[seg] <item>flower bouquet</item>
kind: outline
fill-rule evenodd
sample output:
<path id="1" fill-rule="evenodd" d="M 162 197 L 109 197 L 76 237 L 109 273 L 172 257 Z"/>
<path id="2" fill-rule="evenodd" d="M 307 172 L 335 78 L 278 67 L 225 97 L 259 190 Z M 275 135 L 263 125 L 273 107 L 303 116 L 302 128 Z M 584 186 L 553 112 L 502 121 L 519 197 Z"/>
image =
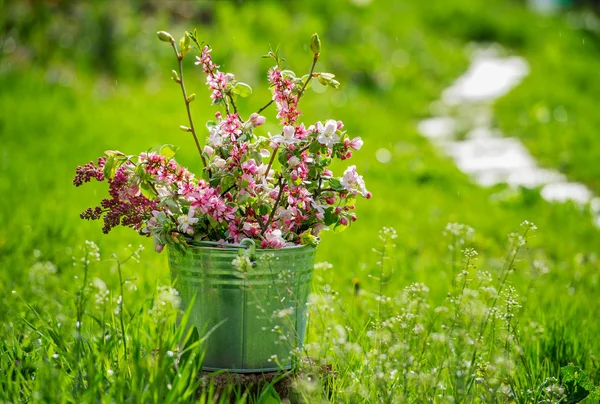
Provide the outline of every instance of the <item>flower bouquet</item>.
<path id="1" fill-rule="evenodd" d="M 359 137 L 352 138 L 345 132 L 343 122 L 331 119 L 309 125 L 298 122 L 300 115 L 299 102 L 314 79 L 327 86 L 337 88 L 339 84 L 330 73 L 314 72 L 320 53 L 320 42 L 316 34 L 310 39 L 313 62 L 309 74 L 299 77 L 293 71 L 284 69 L 277 51 L 269 51 L 268 56 L 276 62 L 267 74 L 273 96 L 269 102 L 245 120 L 238 111 L 235 102 L 237 97 L 247 97 L 253 92 L 250 86 L 237 80 L 233 74 L 221 72 L 211 57 L 211 48 L 200 44 L 193 33 L 187 31 L 178 49 L 172 35 L 159 31 L 159 38 L 171 44 L 177 57 L 179 69 L 172 72 L 172 78 L 181 88 L 189 122 L 179 127 L 193 137 L 204 167 L 197 176 L 178 164 L 174 157 L 178 147 L 168 144 L 155 151 L 147 151 L 135 156 L 111 150 L 97 160 L 77 168 L 74 184 L 78 186 L 93 179 L 108 182 L 109 196 L 97 206 L 83 211 L 81 218 L 91 220 L 104 219 L 104 234 L 119 225 L 133 228 L 142 235 L 153 237 L 156 250 L 160 252 L 167 243 L 183 249 L 195 242 L 206 241 L 237 243 L 246 238 L 252 239 L 262 248 L 276 249 L 292 245 L 315 245 L 321 230 L 348 226 L 357 217 L 353 211 L 356 196 L 371 197 L 355 166 L 348 167 L 341 177 L 336 177 L 329 167 L 334 159 L 346 160 L 364 144 Z M 196 63 L 205 73 L 212 104 L 223 108 L 215 114 L 215 120 L 206 123 L 207 136 L 203 146 L 193 121 L 190 106 L 197 96 L 186 91 L 181 59 L 196 46 L 199 52 Z M 272 104 L 276 107 L 280 130 L 277 134 L 261 134 L 258 129 L 267 119 L 262 115 Z"/>
<path id="2" fill-rule="evenodd" d="M 306 322 L 305 308 L 311 282 L 315 248 L 320 231 L 331 227 L 342 230 L 356 220 L 354 201 L 357 196 L 372 197 L 354 166 L 349 166 L 341 176 L 336 176 L 329 168 L 334 159 L 346 160 L 364 144 L 359 137 L 350 138 L 341 121 L 330 119 L 307 125 L 299 122 L 299 103 L 314 79 L 326 86 L 338 88 L 334 74 L 314 71 L 321 51 L 321 42 L 316 34 L 311 37 L 310 46 L 313 58 L 309 74 L 300 76 L 284 68 L 278 51 L 270 50 L 266 56 L 276 63 L 267 73 L 273 98 L 245 119 L 237 109 L 236 99 L 251 96 L 252 88 L 231 74 L 222 72 L 211 58 L 211 47 L 200 44 L 194 32 L 186 32 L 178 47 L 171 34 L 160 31 L 157 37 L 172 46 L 178 62 L 178 70 L 172 70 L 172 79 L 180 86 L 189 122 L 179 128 L 192 136 L 204 168 L 197 176 L 177 163 L 174 157 L 178 147 L 169 144 L 137 155 L 128 155 L 119 151 L 108 151 L 96 161 L 78 167 L 74 183 L 77 187 L 93 179 L 108 182 L 109 196 L 97 206 L 83 211 L 81 218 L 91 220 L 104 219 L 104 234 L 119 225 L 130 227 L 144 236 L 151 236 L 158 253 L 169 244 L 169 263 L 184 305 L 193 303 L 193 321 L 199 330 L 213 329 L 204 364 L 206 369 L 227 369 L 239 371 L 268 370 L 273 356 L 279 357 L 283 367 L 290 366 L 289 353 L 302 347 Z M 206 137 L 202 145 L 190 108 L 197 96 L 188 93 L 184 80 L 182 60 L 195 47 L 198 52 L 196 64 L 204 72 L 213 105 L 220 107 L 213 120 L 206 123 Z M 266 120 L 262 113 L 275 106 L 279 128 L 275 134 L 261 132 L 260 128 Z M 277 338 L 266 338 L 264 329 L 272 329 Z M 289 348 L 276 348 L 281 341 L 288 341 Z M 272 316 L 281 321 L 273 326 Z"/>

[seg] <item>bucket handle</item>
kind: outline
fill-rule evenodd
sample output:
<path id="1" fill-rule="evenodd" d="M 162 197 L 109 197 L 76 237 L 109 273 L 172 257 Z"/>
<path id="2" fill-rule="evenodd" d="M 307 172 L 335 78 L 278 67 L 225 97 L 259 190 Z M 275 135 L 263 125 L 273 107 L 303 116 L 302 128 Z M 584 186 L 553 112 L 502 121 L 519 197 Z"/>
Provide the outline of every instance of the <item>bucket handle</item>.
<path id="1" fill-rule="evenodd" d="M 240 245 L 246 250 L 243 253 L 240 248 L 240 253 L 242 253 L 246 255 L 254 265 L 255 261 L 256 263 L 256 245 L 253 239 L 245 238 L 240 241 Z"/>

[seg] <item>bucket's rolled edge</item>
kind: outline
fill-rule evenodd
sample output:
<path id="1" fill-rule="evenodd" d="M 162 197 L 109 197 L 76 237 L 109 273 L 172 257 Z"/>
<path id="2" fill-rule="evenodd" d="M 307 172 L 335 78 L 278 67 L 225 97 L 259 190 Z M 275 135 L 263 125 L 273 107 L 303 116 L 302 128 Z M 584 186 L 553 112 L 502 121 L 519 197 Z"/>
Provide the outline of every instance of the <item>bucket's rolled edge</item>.
<path id="1" fill-rule="evenodd" d="M 291 365 L 287 366 L 270 368 L 244 369 L 236 369 L 222 368 L 206 367 L 202 367 L 202 371 L 211 372 L 227 372 L 244 374 L 257 373 L 269 373 L 283 371 L 288 371 L 292 369 Z"/>

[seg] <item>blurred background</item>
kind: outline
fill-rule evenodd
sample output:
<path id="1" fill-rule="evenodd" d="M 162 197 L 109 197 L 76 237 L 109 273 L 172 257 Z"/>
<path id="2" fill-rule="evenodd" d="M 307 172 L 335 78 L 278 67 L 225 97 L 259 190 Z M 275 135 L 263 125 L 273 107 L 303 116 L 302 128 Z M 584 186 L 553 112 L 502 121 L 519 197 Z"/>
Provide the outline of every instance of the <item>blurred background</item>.
<path id="1" fill-rule="evenodd" d="M 78 214 L 101 199 L 105 191 L 101 183 L 77 189 L 71 183 L 76 166 L 97 158 L 108 148 L 134 154 L 167 142 L 182 146 L 177 159 L 194 170 L 201 169 L 192 140 L 177 128 L 187 122 L 179 88 L 169 79 L 176 62 L 171 48 L 156 38 L 156 30 L 167 30 L 178 40 L 186 30 L 197 29 L 199 38 L 213 47 L 213 60 L 254 88 L 253 96 L 239 103 L 244 118 L 270 100 L 265 75 L 272 62 L 259 57 L 278 44 L 289 67 L 299 73 L 309 71 L 311 60 L 308 39 L 318 31 L 324 46 L 317 69 L 334 73 L 342 84 L 337 91 L 316 86 L 301 103 L 305 123 L 340 118 L 351 135 L 363 137 L 365 145 L 350 162 L 360 170 L 374 198 L 357 202 L 358 221 L 343 234 L 324 233 L 319 259 L 334 263 L 339 289 L 351 291 L 357 279 L 368 288 L 378 231 L 385 225 L 398 230 L 394 264 L 397 288 L 416 280 L 430 283 L 434 295 L 444 296 L 450 278 L 448 240 L 442 235 L 447 222 L 464 222 L 477 230 L 473 243 L 490 266 L 500 266 L 508 234 L 527 218 L 541 228 L 528 253 L 531 260 L 545 263 L 555 274 L 547 281 L 554 292 L 539 298 L 554 301 L 579 291 L 595 295 L 600 239 L 590 204 L 546 202 L 538 189 L 498 184 L 483 188 L 456 167 L 455 163 L 418 132 L 418 122 L 434 114 L 440 94 L 468 69 L 474 48 L 493 45 L 503 55 L 524 57 L 530 70 L 523 82 L 493 105 L 492 123 L 507 135 L 520 139 L 540 164 L 588 187 L 595 194 L 600 193 L 600 114 L 596 113 L 600 90 L 600 22 L 598 1 L 530 0 L 381 1 L 377 0 L 279 1 L 98 1 L 93 2 L 0 0 L 0 266 L 6 291 L 28 282 L 22 271 L 38 259 L 52 260 L 62 272 L 70 265 L 71 252 L 87 238 L 111 252 L 130 242 L 147 246 L 139 273 L 148 284 L 169 279 L 165 256 L 152 253 L 151 241 L 122 228 L 107 237 L 101 234 L 101 224 L 80 221 Z M 193 111 L 197 126 L 214 115 L 204 77 L 189 55 L 185 61 L 187 88 L 198 95 Z M 274 130 L 274 110 L 269 111 L 264 131 Z M 587 314 L 587 303 L 568 307 Z M 523 264 L 523 272 L 536 269 L 531 264 Z M 576 318 L 580 327 L 588 314 Z"/>

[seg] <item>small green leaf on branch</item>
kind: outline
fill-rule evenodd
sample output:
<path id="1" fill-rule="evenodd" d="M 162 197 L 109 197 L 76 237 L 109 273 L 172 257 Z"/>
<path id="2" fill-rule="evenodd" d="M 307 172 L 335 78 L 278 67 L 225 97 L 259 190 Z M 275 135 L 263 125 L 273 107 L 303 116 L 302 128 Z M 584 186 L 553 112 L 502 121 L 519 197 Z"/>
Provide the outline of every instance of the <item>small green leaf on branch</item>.
<path id="1" fill-rule="evenodd" d="M 186 32 L 184 36 L 180 39 L 180 51 L 183 57 L 184 56 L 191 50 L 191 40 L 190 36 L 188 32 Z"/>
<path id="2" fill-rule="evenodd" d="M 165 144 L 160 148 L 159 153 L 161 155 L 167 158 L 168 159 L 170 159 L 175 156 L 176 153 L 180 146 L 176 146 L 171 144 Z"/>
<path id="3" fill-rule="evenodd" d="M 315 76 L 322 85 L 326 86 L 330 86 L 336 89 L 339 88 L 340 84 L 337 80 L 334 79 L 335 75 L 331 73 L 327 73 L 323 72 L 324 73 L 316 73 Z"/>
<path id="4" fill-rule="evenodd" d="M 252 89 L 248 84 L 241 82 L 237 82 L 230 91 L 234 94 L 240 95 L 238 96 L 245 98 L 251 95 L 252 93 Z"/>
<path id="5" fill-rule="evenodd" d="M 342 192 L 346 190 L 345 189 L 343 185 L 341 184 L 340 180 L 333 178 L 332 178 L 328 180 L 330 187 L 334 190 L 338 192 Z"/>

